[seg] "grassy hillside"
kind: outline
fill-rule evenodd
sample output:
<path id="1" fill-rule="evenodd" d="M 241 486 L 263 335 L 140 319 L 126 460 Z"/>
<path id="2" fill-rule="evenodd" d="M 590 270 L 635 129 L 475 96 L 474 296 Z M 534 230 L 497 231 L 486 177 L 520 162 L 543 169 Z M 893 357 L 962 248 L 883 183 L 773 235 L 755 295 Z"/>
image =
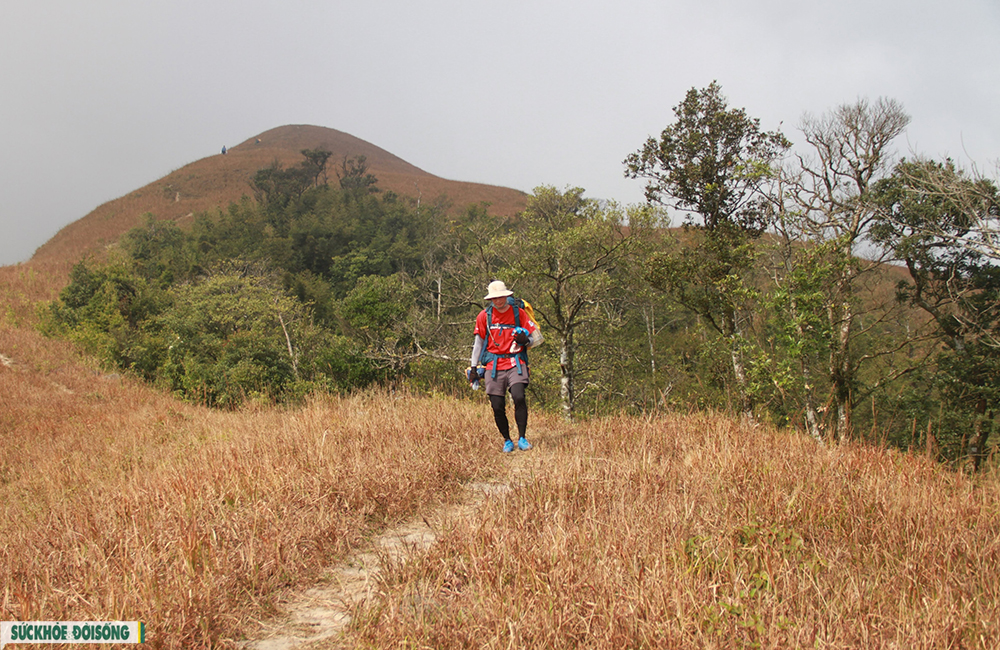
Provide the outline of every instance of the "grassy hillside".
<path id="1" fill-rule="evenodd" d="M 380 188 L 425 201 L 433 201 L 444 195 L 455 209 L 484 201 L 492 204 L 491 213 L 501 215 L 513 215 L 525 207 L 526 196 L 523 192 L 503 187 L 443 179 L 422 170 L 372 144 L 345 133 L 328 128 L 304 125 L 291 125 L 269 130 L 221 153 L 191 163 L 150 184 L 100 206 L 84 217 L 66 226 L 36 251 L 31 261 L 50 263 L 71 264 L 90 252 L 98 252 L 125 232 L 141 223 L 140 216 L 149 211 L 159 219 L 170 219 L 181 225 L 188 223 L 195 213 L 226 205 L 251 192 L 248 182 L 258 170 L 277 161 L 287 167 L 302 161 L 301 150 L 323 148 L 332 152 L 330 167 L 335 169 L 345 157 L 366 156 L 370 172 L 378 176 Z M 330 178 L 335 183 L 336 175 L 331 169 Z"/>
<path id="2" fill-rule="evenodd" d="M 356 613 L 355 634 L 364 647 L 727 648 L 995 648 L 1000 628 L 1000 592 L 996 580 L 1000 525 L 996 476 L 974 480 L 946 471 L 927 459 L 868 447 L 823 447 L 804 437 L 762 428 L 748 428 L 721 417 L 672 415 L 649 419 L 615 418 L 542 430 L 529 471 L 517 476 L 511 493 L 490 501 L 477 518 L 459 522 L 428 554 L 385 575 L 380 602 Z"/>
<path id="3" fill-rule="evenodd" d="M 315 400 L 300 408 L 218 412 L 178 403 L 130 380 L 100 374 L 66 348 L 25 331 L 2 327 L 0 377 L 2 448 L 0 467 L 0 612 L 5 620 L 145 620 L 153 648 L 231 647 L 259 630 L 255 621 L 272 614 L 284 592 L 305 587 L 383 528 L 459 500 L 465 484 L 486 480 L 511 487 L 466 518 L 454 519 L 431 551 L 382 574 L 377 600 L 355 610 L 348 638 L 328 647 L 835 647 L 991 647 L 1000 632 L 1000 520 L 997 476 L 966 478 L 922 458 L 868 447 L 824 447 L 805 437 L 708 415 L 602 419 L 574 426 L 534 413 L 531 428 L 534 451 L 502 457 L 485 403 L 378 393 Z"/>
<path id="4" fill-rule="evenodd" d="M 231 647 L 260 631 L 256 621 L 274 614 L 281 595 L 317 581 L 324 570 L 388 526 L 460 500 L 467 483 L 489 480 L 511 488 L 467 518 L 455 520 L 430 551 L 405 565 L 392 565 L 381 577 L 378 600 L 355 609 L 346 647 L 882 647 L 992 647 L 1000 634 L 1000 482 L 993 472 L 969 478 L 922 457 L 862 446 L 825 447 L 803 436 L 705 414 L 605 419 L 572 425 L 535 411 L 529 432 L 537 448 L 526 454 L 503 456 L 485 402 L 379 393 L 317 399 L 299 408 L 220 412 L 178 402 L 127 377 L 105 374 L 66 343 L 43 338 L 30 328 L 33 298 L 47 291 L 43 275 L 25 265 L 2 269 L 0 332 L 0 614 L 3 620 L 145 620 L 153 648 Z"/>

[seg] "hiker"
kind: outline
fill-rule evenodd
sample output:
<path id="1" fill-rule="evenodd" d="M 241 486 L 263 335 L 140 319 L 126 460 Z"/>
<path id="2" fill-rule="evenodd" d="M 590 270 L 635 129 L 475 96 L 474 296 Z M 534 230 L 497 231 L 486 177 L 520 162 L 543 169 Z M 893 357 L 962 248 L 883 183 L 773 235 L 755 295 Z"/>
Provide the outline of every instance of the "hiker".
<path id="1" fill-rule="evenodd" d="M 510 427 L 506 412 L 505 393 L 509 391 L 514 405 L 514 416 L 519 435 L 517 447 L 526 451 L 532 447 L 525 437 L 528 417 L 525 390 L 529 382 L 529 372 L 526 349 L 542 343 L 541 333 L 529 313 L 530 307 L 525 308 L 525 303 L 515 299 L 502 281 L 497 280 L 488 284 L 488 294 L 483 298 L 491 303 L 476 317 L 475 338 L 468 375 L 470 381 L 475 382 L 482 376 L 485 380 L 486 392 L 492 407 L 496 425 L 504 440 L 502 451 L 507 454 L 515 449 L 510 436 Z M 480 376 L 479 364 L 485 366 Z"/>
<path id="2" fill-rule="evenodd" d="M 223 146 L 221 152 L 223 155 L 227 154 L 227 147 L 225 146 Z"/>

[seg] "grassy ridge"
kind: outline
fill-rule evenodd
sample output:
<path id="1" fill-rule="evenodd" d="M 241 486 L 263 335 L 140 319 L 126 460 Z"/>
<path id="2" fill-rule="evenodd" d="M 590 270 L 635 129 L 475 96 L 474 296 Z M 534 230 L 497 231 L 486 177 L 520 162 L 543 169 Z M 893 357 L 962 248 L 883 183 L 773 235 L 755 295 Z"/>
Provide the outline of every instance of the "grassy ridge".
<path id="1" fill-rule="evenodd" d="M 47 275 L 25 267 L 5 267 L 0 276 L 0 452 L 0 620 L 145 620 L 153 648 L 230 647 L 255 629 L 254 621 L 271 613 L 282 590 L 310 584 L 331 564 L 385 526 L 456 498 L 464 482 L 509 480 L 514 491 L 488 501 L 472 519 L 458 519 L 426 555 L 382 573 L 381 599 L 356 612 L 348 643 L 364 647 L 823 647 L 990 648 L 1000 636 L 1000 483 L 994 472 L 967 478 L 919 457 L 868 447 L 822 447 L 804 437 L 706 415 L 603 419 L 572 426 L 533 411 L 533 452 L 501 457 L 486 404 L 380 393 L 314 400 L 302 408 L 218 412 L 183 404 L 125 378 L 104 374 L 64 344 L 33 332 L 33 303 L 55 293 Z"/>
<path id="2" fill-rule="evenodd" d="M 356 614 L 350 643 L 376 647 L 991 647 L 1000 630 L 1000 525 L 996 476 L 969 479 L 917 457 L 864 447 L 822 448 L 803 436 L 743 427 L 721 416 L 673 416 L 647 420 L 620 418 L 573 426 L 535 415 L 535 451 L 510 457 L 498 455 L 485 405 L 383 394 L 317 400 L 300 409 L 219 413 L 150 398 L 147 390 L 111 381 L 100 398 L 78 399 L 116 406 L 54 413 L 69 424 L 64 430 L 5 428 L 0 563 L 4 620 L 141 618 L 150 624 L 154 647 L 225 647 L 252 628 L 251 620 L 269 613 L 280 589 L 308 584 L 328 565 L 391 521 L 439 506 L 468 481 L 512 473 L 513 492 L 489 501 L 473 519 L 459 520 L 426 556 L 383 573 L 382 599 Z M 12 404 L 31 402 L 24 392 Z"/>
<path id="3" fill-rule="evenodd" d="M 367 647 L 499 648 L 746 647 L 798 648 L 923 647 L 995 647 L 1000 634 L 1000 523 L 996 476 L 969 479 L 920 458 L 867 447 L 823 448 L 805 437 L 762 429 L 748 429 L 721 417 L 677 416 L 645 421 L 624 418 L 594 422 L 537 450 L 535 470 L 513 494 L 491 501 L 475 521 L 459 522 L 425 558 L 385 573 L 382 601 L 356 615 L 355 639 Z"/>
<path id="4" fill-rule="evenodd" d="M 253 629 L 252 620 L 270 614 L 282 588 L 310 584 L 321 571 L 387 525 L 448 500 L 465 483 L 493 465 L 494 455 L 486 451 L 480 410 L 463 403 L 445 409 L 431 402 L 380 395 L 319 399 L 295 411 L 220 413 L 173 403 L 141 387 L 94 377 L 95 390 L 82 394 L 64 385 L 49 392 L 44 411 L 33 395 L 49 387 L 30 380 L 33 373 L 21 367 L 0 372 L 0 390 L 5 396 L 0 476 L 0 613 L 4 620 L 145 620 L 153 647 L 180 648 L 227 646 Z"/>

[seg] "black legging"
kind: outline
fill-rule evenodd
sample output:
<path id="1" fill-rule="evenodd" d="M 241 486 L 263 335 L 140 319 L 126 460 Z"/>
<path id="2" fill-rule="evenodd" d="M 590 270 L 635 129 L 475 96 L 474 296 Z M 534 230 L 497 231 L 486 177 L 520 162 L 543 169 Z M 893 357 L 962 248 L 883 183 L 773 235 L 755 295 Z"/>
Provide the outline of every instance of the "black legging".
<path id="1" fill-rule="evenodd" d="M 528 410 L 525 395 L 525 384 L 515 384 L 510 387 L 510 392 L 514 405 L 514 416 L 520 437 L 525 437 L 528 417 Z M 499 431 L 505 440 L 510 440 L 510 428 L 506 412 L 505 395 L 488 395 L 493 411 L 495 422 Z"/>

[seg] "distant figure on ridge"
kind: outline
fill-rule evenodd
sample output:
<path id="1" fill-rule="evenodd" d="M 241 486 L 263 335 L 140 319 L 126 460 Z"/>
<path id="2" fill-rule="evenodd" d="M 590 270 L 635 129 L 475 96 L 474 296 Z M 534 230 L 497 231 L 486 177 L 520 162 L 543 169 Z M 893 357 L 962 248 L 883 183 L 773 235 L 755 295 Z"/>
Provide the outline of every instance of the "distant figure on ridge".
<path id="1" fill-rule="evenodd" d="M 223 146 L 221 152 L 224 156 L 227 152 L 227 150 L 226 146 Z"/>

